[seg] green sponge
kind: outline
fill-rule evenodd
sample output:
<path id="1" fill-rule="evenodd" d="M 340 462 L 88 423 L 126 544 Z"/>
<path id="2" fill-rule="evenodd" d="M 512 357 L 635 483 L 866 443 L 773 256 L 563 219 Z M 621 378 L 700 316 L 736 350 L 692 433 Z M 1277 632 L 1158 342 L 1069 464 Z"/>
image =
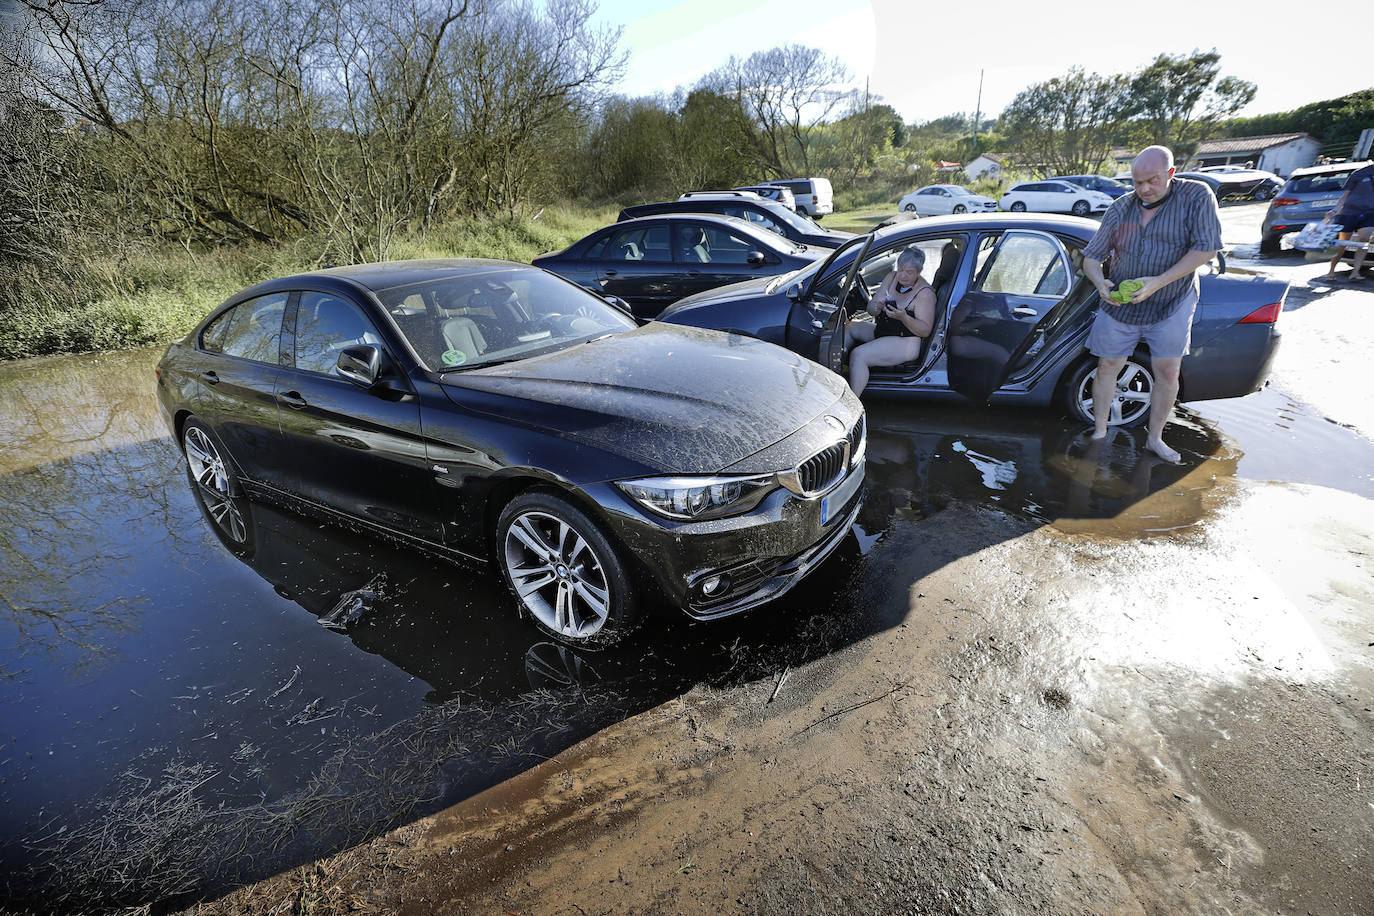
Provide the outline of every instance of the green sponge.
<path id="1" fill-rule="evenodd" d="M 1143 287 L 1143 283 L 1137 280 L 1127 280 L 1122 282 L 1119 286 L 1108 293 L 1108 297 L 1118 304 L 1125 304 L 1129 302 L 1132 295 Z"/>

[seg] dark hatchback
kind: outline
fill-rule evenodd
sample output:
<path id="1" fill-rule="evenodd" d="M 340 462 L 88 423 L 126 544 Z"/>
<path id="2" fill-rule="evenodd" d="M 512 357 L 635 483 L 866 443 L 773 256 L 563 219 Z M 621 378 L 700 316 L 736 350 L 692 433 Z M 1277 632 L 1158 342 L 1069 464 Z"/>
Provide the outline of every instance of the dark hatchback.
<path id="1" fill-rule="evenodd" d="M 674 213 L 710 213 L 735 217 L 755 224 L 795 242 L 809 246 L 833 249 L 854 236 L 854 233 L 824 228 L 804 214 L 800 214 L 778 202 L 728 194 L 717 195 L 695 194 L 683 199 L 632 206 L 621 210 L 617 221 L 623 221 L 651 215 Z"/>
<path id="2" fill-rule="evenodd" d="M 1081 270 L 1081 250 L 1100 224 L 1078 217 L 1000 213 L 937 217 L 880 229 L 837 250 L 828 261 L 772 280 L 741 284 L 682 300 L 659 317 L 664 322 L 725 329 L 770 340 L 838 370 L 844 360 L 842 323 L 848 313 L 861 311 L 902 248 L 914 245 L 926 252 L 926 276 L 937 296 L 934 330 L 914 362 L 874 371 L 866 391 L 916 398 L 1030 405 L 1059 404 L 1070 414 L 1091 422 L 1096 361 L 1084 346 L 1099 297 Z M 1180 401 L 1236 397 L 1253 392 L 1265 383 L 1280 340 L 1276 323 L 1288 290 L 1287 283 L 1259 278 L 1208 275 L 1201 278 L 1201 297 L 1192 328 L 1192 350 L 1183 360 Z M 1110 420 L 1114 426 L 1144 423 L 1154 385 L 1148 353 L 1141 351 L 1129 358 L 1118 379 Z"/>
<path id="3" fill-rule="evenodd" d="M 638 327 L 630 316 L 590 292 L 534 268 L 504 262 L 451 260 L 359 265 L 268 281 L 228 299 L 183 340 L 170 345 L 158 368 L 158 396 L 198 497 L 225 543 L 248 550 L 253 533 L 242 517 L 247 496 L 327 516 L 448 557 L 493 561 L 534 623 L 567 642 L 607 641 L 632 625 L 641 609 L 663 600 L 697 619 L 718 618 L 753 607 L 790 589 L 841 542 L 861 504 L 865 434 L 862 406 L 839 377 L 787 351 L 749 338 L 659 324 Z"/>
<path id="4" fill-rule="evenodd" d="M 733 217 L 694 213 L 646 217 L 618 223 L 590 234 L 562 251 L 539 256 L 532 261 L 535 266 L 552 271 L 590 290 L 625 300 L 637 318 L 652 319 L 670 304 L 686 296 L 750 278 L 771 276 L 803 267 L 828 253 L 828 249 L 812 249 Z"/>

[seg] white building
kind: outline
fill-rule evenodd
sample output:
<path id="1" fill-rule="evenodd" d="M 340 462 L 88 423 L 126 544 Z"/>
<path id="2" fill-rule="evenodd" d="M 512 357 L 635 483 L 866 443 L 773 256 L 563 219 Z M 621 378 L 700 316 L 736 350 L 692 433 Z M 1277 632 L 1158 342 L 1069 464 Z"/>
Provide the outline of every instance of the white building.
<path id="1" fill-rule="evenodd" d="M 1312 165 L 1321 151 L 1321 144 L 1305 133 L 1286 134 L 1202 141 L 1189 161 L 1191 167 L 1230 165 L 1244 166 L 1272 172 L 1283 177 L 1289 176 L 1294 169 Z"/>
<path id="2" fill-rule="evenodd" d="M 968 178 L 974 180 L 984 177 L 999 179 L 1004 175 L 1004 158 L 1002 154 L 989 152 L 981 154 L 964 166 L 964 171 Z"/>

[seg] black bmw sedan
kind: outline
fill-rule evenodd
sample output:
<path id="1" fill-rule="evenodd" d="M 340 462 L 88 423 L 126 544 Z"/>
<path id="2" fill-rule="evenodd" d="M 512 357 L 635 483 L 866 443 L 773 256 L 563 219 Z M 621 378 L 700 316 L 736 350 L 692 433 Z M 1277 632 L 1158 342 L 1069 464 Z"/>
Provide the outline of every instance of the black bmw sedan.
<path id="1" fill-rule="evenodd" d="M 619 308 L 565 280 L 531 267 L 496 261 L 441 260 L 384 263 L 332 269 L 269 281 L 232 296 L 165 354 L 158 367 L 157 394 L 202 507 L 230 549 L 250 550 L 253 528 L 244 522 L 244 499 L 255 498 L 333 518 L 450 558 L 488 560 L 500 568 L 522 611 L 548 633 L 571 643 L 608 641 L 631 627 L 642 610 L 664 601 L 701 620 L 722 617 L 754 607 L 789 590 L 841 542 L 861 504 L 865 434 L 862 406 L 838 376 L 788 351 L 747 337 L 654 323 L 641 328 Z"/>
<path id="2" fill-rule="evenodd" d="M 637 318 L 652 319 L 670 304 L 686 296 L 744 280 L 776 275 L 807 266 L 828 254 L 830 249 L 808 247 L 736 217 L 694 213 L 650 216 L 620 222 L 590 234 L 564 250 L 534 258 L 534 265 L 557 273 L 589 289 L 618 297 L 628 302 Z"/>

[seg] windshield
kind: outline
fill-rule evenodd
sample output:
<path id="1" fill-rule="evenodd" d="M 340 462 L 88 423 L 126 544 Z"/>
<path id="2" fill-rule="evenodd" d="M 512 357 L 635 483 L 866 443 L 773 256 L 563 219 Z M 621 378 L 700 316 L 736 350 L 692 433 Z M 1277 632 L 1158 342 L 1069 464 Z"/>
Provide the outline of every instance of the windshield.
<path id="1" fill-rule="evenodd" d="M 437 372 L 488 365 L 561 349 L 610 333 L 627 331 L 637 327 L 633 319 L 593 294 L 559 278 L 534 268 L 493 270 L 434 278 L 377 292 L 377 296 L 426 367 Z"/>
<path id="2" fill-rule="evenodd" d="M 830 232 L 806 216 L 791 210 L 779 204 L 778 208 L 769 208 L 769 215 L 786 222 L 794 228 L 804 232 L 816 233 L 821 232 Z"/>

